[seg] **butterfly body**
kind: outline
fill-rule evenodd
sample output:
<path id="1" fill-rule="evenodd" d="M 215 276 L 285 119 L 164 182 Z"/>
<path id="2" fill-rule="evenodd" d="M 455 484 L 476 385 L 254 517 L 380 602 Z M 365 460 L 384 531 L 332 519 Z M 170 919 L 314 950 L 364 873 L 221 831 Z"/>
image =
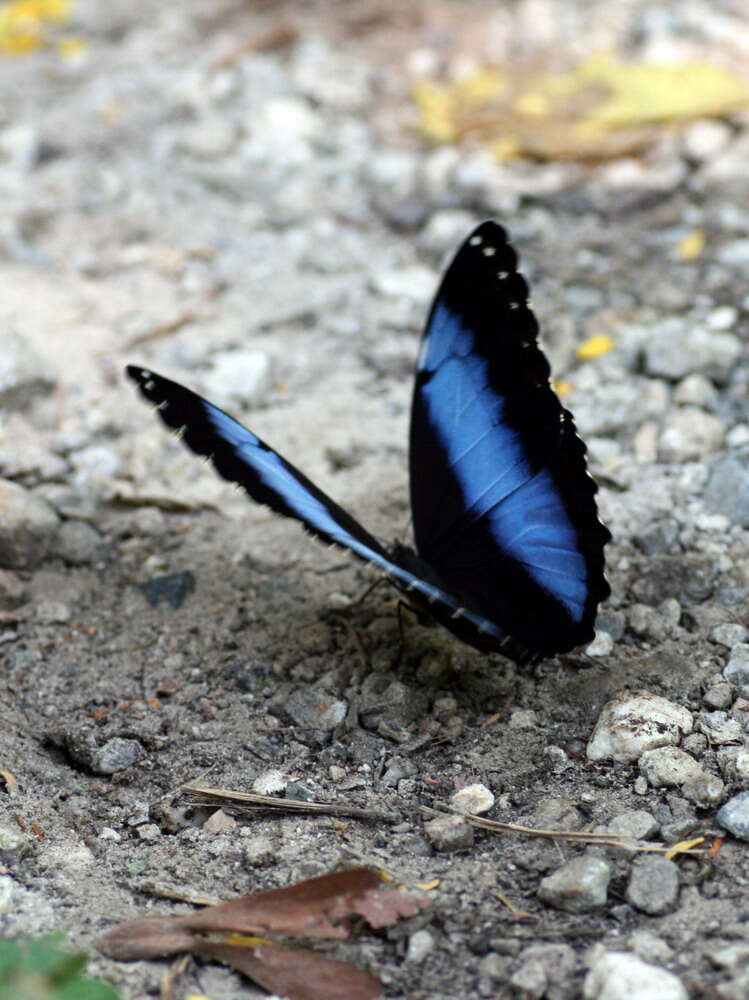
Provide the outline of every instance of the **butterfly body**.
<path id="1" fill-rule="evenodd" d="M 180 435 L 191 450 L 210 459 L 219 474 L 280 514 L 300 520 L 314 536 L 347 549 L 384 572 L 418 609 L 424 610 L 465 642 L 479 649 L 500 651 L 520 664 L 570 650 L 593 639 L 596 608 L 608 595 L 603 550 L 611 535 L 596 517 L 595 484 L 587 472 L 584 445 L 577 435 L 571 414 L 562 407 L 549 382 L 549 365 L 537 342 L 538 327 L 527 301 L 528 290 L 502 226 L 486 221 L 467 238 L 444 275 L 427 322 L 415 378 L 410 431 L 410 483 L 416 552 L 398 544 L 388 551 L 353 518 L 282 457 L 230 416 L 184 387 L 138 366 L 127 367 L 143 396 L 157 405 L 162 420 Z"/>

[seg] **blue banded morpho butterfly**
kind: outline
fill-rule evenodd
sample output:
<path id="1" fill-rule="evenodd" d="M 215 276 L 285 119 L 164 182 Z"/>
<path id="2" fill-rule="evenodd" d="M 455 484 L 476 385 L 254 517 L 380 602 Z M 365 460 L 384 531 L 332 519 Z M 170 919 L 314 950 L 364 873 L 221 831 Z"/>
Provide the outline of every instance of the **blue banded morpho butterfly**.
<path id="1" fill-rule="evenodd" d="M 279 514 L 296 519 L 314 536 L 347 550 L 383 572 L 417 610 L 424 611 L 465 642 L 481 651 L 498 651 L 520 664 L 567 652 L 593 639 L 597 606 L 611 593 L 604 574 L 604 547 L 612 536 L 597 517 L 596 485 L 586 469 L 586 447 L 577 435 L 572 415 L 561 404 L 550 383 L 550 366 L 537 341 L 538 324 L 529 306 L 527 284 L 517 270 L 517 256 L 501 226 L 489 220 L 478 226 L 460 247 L 442 279 L 427 320 L 415 374 L 410 427 L 410 493 L 415 550 L 396 543 L 389 551 L 303 474 L 248 429 L 208 401 L 184 387 L 147 369 L 129 365 L 127 371 L 145 398 L 157 406 L 161 419 L 196 454 L 209 458 L 218 474 Z"/>

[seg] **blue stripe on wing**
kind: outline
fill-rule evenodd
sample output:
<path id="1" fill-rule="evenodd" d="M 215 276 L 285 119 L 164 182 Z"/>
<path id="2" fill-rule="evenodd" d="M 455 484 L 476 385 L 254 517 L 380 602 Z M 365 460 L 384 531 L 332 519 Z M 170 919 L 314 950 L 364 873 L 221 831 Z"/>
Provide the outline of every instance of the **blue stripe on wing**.
<path id="1" fill-rule="evenodd" d="M 441 588 L 428 580 L 415 564 L 415 570 L 409 569 L 390 556 L 365 529 L 304 475 L 252 432 L 219 408 L 181 385 L 143 368 L 128 366 L 127 373 L 137 384 L 142 395 L 156 406 L 163 422 L 178 433 L 184 444 L 194 452 L 209 459 L 222 477 L 240 486 L 254 499 L 281 514 L 298 520 L 316 537 L 350 551 L 363 560 L 380 568 L 404 591 L 418 593 L 430 608 L 441 611 L 440 620 L 449 619 L 458 611 L 460 602 Z M 482 615 L 467 611 L 462 615 L 478 633 L 493 636 L 499 643 L 505 634 Z"/>
<path id="2" fill-rule="evenodd" d="M 587 595 L 585 560 L 577 545 L 577 531 L 565 509 L 560 493 L 547 470 L 534 471 L 524 447 L 522 432 L 505 422 L 506 399 L 492 392 L 487 361 L 478 353 L 475 337 L 446 306 L 437 303 L 420 369 L 433 375 L 424 383 L 423 398 L 435 431 L 443 442 L 448 467 L 459 483 L 464 505 L 459 515 L 459 526 L 450 534 L 450 546 L 454 547 L 461 528 L 485 517 L 497 546 L 508 556 L 524 566 L 532 578 L 561 601 L 575 621 L 582 619 Z M 440 538 L 431 538 L 430 553 L 434 556 L 440 548 Z"/>
<path id="3" fill-rule="evenodd" d="M 424 333 L 417 370 L 411 414 L 410 463 L 411 501 L 417 552 L 450 591 L 533 651 L 547 655 L 568 650 L 591 639 L 597 604 L 608 596 L 603 550 L 611 535 L 597 518 L 594 482 L 587 473 L 584 445 L 577 436 L 571 415 L 564 409 L 550 386 L 550 368 L 537 340 L 538 327 L 528 302 L 528 289 L 517 269 L 517 258 L 501 227 L 488 221 L 477 228 L 457 252 L 440 285 Z"/>

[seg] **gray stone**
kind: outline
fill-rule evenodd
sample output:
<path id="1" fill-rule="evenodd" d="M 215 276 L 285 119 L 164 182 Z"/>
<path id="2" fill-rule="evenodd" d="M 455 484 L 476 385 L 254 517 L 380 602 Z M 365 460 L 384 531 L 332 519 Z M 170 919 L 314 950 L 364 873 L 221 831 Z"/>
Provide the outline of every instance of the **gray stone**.
<path id="1" fill-rule="evenodd" d="M 679 463 L 699 459 L 719 449 L 725 436 L 726 428 L 722 420 L 714 415 L 692 406 L 686 406 L 669 414 L 664 422 L 659 439 L 659 456 L 662 461 Z"/>
<path id="2" fill-rule="evenodd" d="M 745 942 L 739 942 L 730 944 L 714 947 L 704 952 L 705 956 L 715 967 L 730 970 L 749 964 L 749 943 Z"/>
<path id="3" fill-rule="evenodd" d="M 679 886 L 679 868 L 674 862 L 663 856 L 644 856 L 636 859 L 633 864 L 629 883 L 626 892 L 626 900 L 636 908 L 651 915 L 659 915 L 667 912 L 673 908 L 678 898 Z"/>
<path id="4" fill-rule="evenodd" d="M 588 855 L 583 855 L 569 861 L 555 872 L 543 879 L 539 885 L 537 896 L 542 902 L 555 908 L 573 913 L 582 913 L 597 910 L 606 904 L 608 884 L 611 876 L 611 866 L 602 859 Z"/>
<path id="5" fill-rule="evenodd" d="M 601 946 L 591 961 L 591 967 L 583 985 L 583 995 L 586 1000 L 667 1000 L 688 1000 L 687 990 L 676 976 L 668 971 L 645 962 L 637 956 L 628 953 L 607 951 Z"/>
<path id="6" fill-rule="evenodd" d="M 52 540 L 50 547 L 49 554 L 60 558 L 73 565 L 82 565 L 94 563 L 102 555 L 103 541 L 102 536 L 90 525 L 82 521 L 66 521 L 60 526 L 59 530 Z"/>
<path id="7" fill-rule="evenodd" d="M 429 696 L 423 689 L 408 685 L 388 674 L 372 673 L 363 681 L 360 714 L 362 724 L 368 728 L 378 728 L 383 724 L 393 728 L 406 727 L 425 716 L 429 707 Z"/>
<path id="8" fill-rule="evenodd" d="M 720 809 L 717 814 L 717 820 L 720 825 L 739 839 L 749 841 L 749 791 L 743 791 L 728 800 Z"/>
<path id="9" fill-rule="evenodd" d="M 675 403 L 684 406 L 694 406 L 702 408 L 707 408 L 713 403 L 717 396 L 717 392 L 712 382 L 703 375 L 695 373 L 687 376 L 679 383 L 674 392 L 673 398 Z"/>
<path id="10" fill-rule="evenodd" d="M 716 709 L 724 709 L 729 708 L 733 700 L 732 687 L 728 682 L 719 682 L 710 686 L 705 692 L 702 700 L 709 706 Z"/>
<path id="11" fill-rule="evenodd" d="M 717 756 L 721 772 L 726 780 L 735 783 L 744 789 L 749 788 L 749 750 L 741 747 L 724 747 L 719 750 Z"/>
<path id="12" fill-rule="evenodd" d="M 719 456 L 713 461 L 703 496 L 703 502 L 706 509 L 712 512 L 722 514 L 729 518 L 731 522 L 742 527 L 749 527 L 749 449 L 742 448 Z"/>
<path id="13" fill-rule="evenodd" d="M 114 737 L 92 754 L 91 763 L 91 770 L 98 774 L 107 775 L 121 771 L 133 765 L 144 758 L 146 754 L 142 746 L 137 740 Z"/>
<path id="14" fill-rule="evenodd" d="M 725 711 L 713 711 L 699 716 L 697 720 L 697 729 L 706 735 L 711 744 L 718 745 L 742 742 L 743 730 L 740 724 L 734 719 L 729 717 Z"/>
<path id="15" fill-rule="evenodd" d="M 651 787 L 660 787 L 679 786 L 689 779 L 702 774 L 702 769 L 696 760 L 679 748 L 671 746 L 662 746 L 644 751 L 639 759 L 638 764 L 640 772 L 648 781 Z"/>
<path id="16" fill-rule="evenodd" d="M 649 560 L 637 577 L 634 583 L 633 592 L 638 601 L 653 606 L 660 605 L 666 598 L 675 598 L 682 604 L 703 603 L 711 596 L 719 573 L 718 565 L 715 559 L 710 556 L 697 553 L 686 553 L 682 555 L 664 555 L 656 556 Z"/>
<path id="17" fill-rule="evenodd" d="M 693 733 L 684 738 L 681 745 L 681 749 L 693 756 L 699 758 L 705 752 L 708 747 L 708 741 L 706 736 L 702 733 Z"/>
<path id="18" fill-rule="evenodd" d="M 530 1000 L 543 997 L 547 1000 L 561 1000 L 570 996 L 569 981 L 576 967 L 576 958 L 574 950 L 566 944 L 540 944 L 530 946 L 523 950 L 519 957 L 520 965 L 509 981 L 514 990 L 516 996 Z"/>
<path id="19" fill-rule="evenodd" d="M 71 729 L 50 733 L 50 739 L 64 747 L 72 759 L 94 774 L 107 775 L 126 769 L 146 757 L 146 752 L 137 740 L 114 737 L 100 747 L 92 730 Z"/>
<path id="20" fill-rule="evenodd" d="M 731 333 L 709 332 L 701 326 L 692 326 L 681 317 L 669 317 L 651 327 L 650 335 L 644 346 L 646 372 L 650 375 L 675 380 L 680 380 L 695 372 L 720 382 L 728 378 L 741 352 L 741 341 Z"/>
<path id="21" fill-rule="evenodd" d="M 725 785 L 721 779 L 707 772 L 703 772 L 688 779 L 681 785 L 681 791 L 685 797 L 703 809 L 714 808 L 721 804 L 725 798 Z"/>
<path id="22" fill-rule="evenodd" d="M 314 686 L 298 688 L 290 694 L 286 700 L 284 707 L 287 713 L 297 725 L 327 732 L 336 728 L 345 719 L 348 708 L 347 702 L 336 698 L 321 688 Z"/>
<path id="23" fill-rule="evenodd" d="M 679 548 L 680 525 L 673 518 L 666 518 L 652 525 L 643 533 L 635 537 L 636 545 L 648 556 L 677 552 Z"/>
<path id="24" fill-rule="evenodd" d="M 731 653 L 728 661 L 723 670 L 723 675 L 726 681 L 738 687 L 749 686 L 749 644 L 745 643 L 738 643 L 731 649 Z"/>
<path id="25" fill-rule="evenodd" d="M 638 957 L 647 962 L 662 964 L 670 961 L 673 956 L 673 950 L 662 938 L 647 930 L 637 929 L 631 934 L 629 940 L 630 945 Z"/>
<path id="26" fill-rule="evenodd" d="M 463 817 L 456 815 L 446 815 L 437 817 L 424 825 L 424 830 L 427 837 L 436 850 L 447 853 L 468 849 L 474 844 L 474 829 Z"/>
<path id="27" fill-rule="evenodd" d="M 588 759 L 595 761 L 609 759 L 624 763 L 636 760 L 648 749 L 678 743 L 684 734 L 691 732 L 693 724 L 692 715 L 688 710 L 662 697 L 647 691 L 624 691 L 603 708 L 587 748 Z"/>
<path id="28" fill-rule="evenodd" d="M 44 559 L 60 524 L 57 514 L 46 502 L 15 483 L 7 480 L 0 480 L 0 567 L 11 569 L 33 569 Z"/>
<path id="29" fill-rule="evenodd" d="M 650 812 L 640 809 L 630 809 L 616 815 L 607 823 L 605 829 L 610 833 L 615 835 L 631 837 L 638 840 L 644 840 L 653 836 L 658 831 L 659 825 L 656 819 Z"/>
<path id="30" fill-rule="evenodd" d="M 716 643 L 730 649 L 738 644 L 746 642 L 749 632 L 746 627 L 738 623 L 726 623 L 715 626 L 712 630 L 710 638 Z"/>

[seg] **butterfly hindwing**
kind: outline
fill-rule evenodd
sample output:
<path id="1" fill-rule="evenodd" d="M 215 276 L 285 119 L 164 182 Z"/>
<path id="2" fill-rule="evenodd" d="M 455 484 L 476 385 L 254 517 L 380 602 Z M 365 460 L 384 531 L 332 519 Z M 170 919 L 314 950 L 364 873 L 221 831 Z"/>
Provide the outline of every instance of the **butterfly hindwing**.
<path id="1" fill-rule="evenodd" d="M 449 616 L 455 606 L 451 595 L 444 592 L 426 577 L 418 564 L 411 567 L 390 554 L 354 519 L 298 470 L 252 432 L 212 403 L 181 385 L 151 371 L 135 366 L 127 366 L 127 375 L 137 383 L 142 395 L 156 406 L 162 421 L 179 435 L 184 444 L 195 453 L 209 459 L 220 476 L 244 489 L 253 499 L 280 514 L 300 521 L 308 531 L 323 541 L 346 549 L 385 572 L 400 589 L 407 593 L 419 596 L 423 607 L 441 609 Z M 468 617 L 474 629 L 482 629 L 481 615 Z"/>
<path id="2" fill-rule="evenodd" d="M 433 569 L 445 588 L 533 652 L 546 655 L 569 650 L 592 639 L 596 607 L 610 592 L 604 576 L 603 548 L 611 535 L 596 517 L 595 484 L 586 471 L 585 447 L 577 435 L 571 414 L 563 408 L 549 382 L 550 367 L 537 342 L 538 326 L 528 303 L 528 291 L 503 228 L 489 221 L 478 227 L 461 247 L 442 280 L 426 326 L 414 388 L 410 443 L 411 500 L 417 553 Z"/>

